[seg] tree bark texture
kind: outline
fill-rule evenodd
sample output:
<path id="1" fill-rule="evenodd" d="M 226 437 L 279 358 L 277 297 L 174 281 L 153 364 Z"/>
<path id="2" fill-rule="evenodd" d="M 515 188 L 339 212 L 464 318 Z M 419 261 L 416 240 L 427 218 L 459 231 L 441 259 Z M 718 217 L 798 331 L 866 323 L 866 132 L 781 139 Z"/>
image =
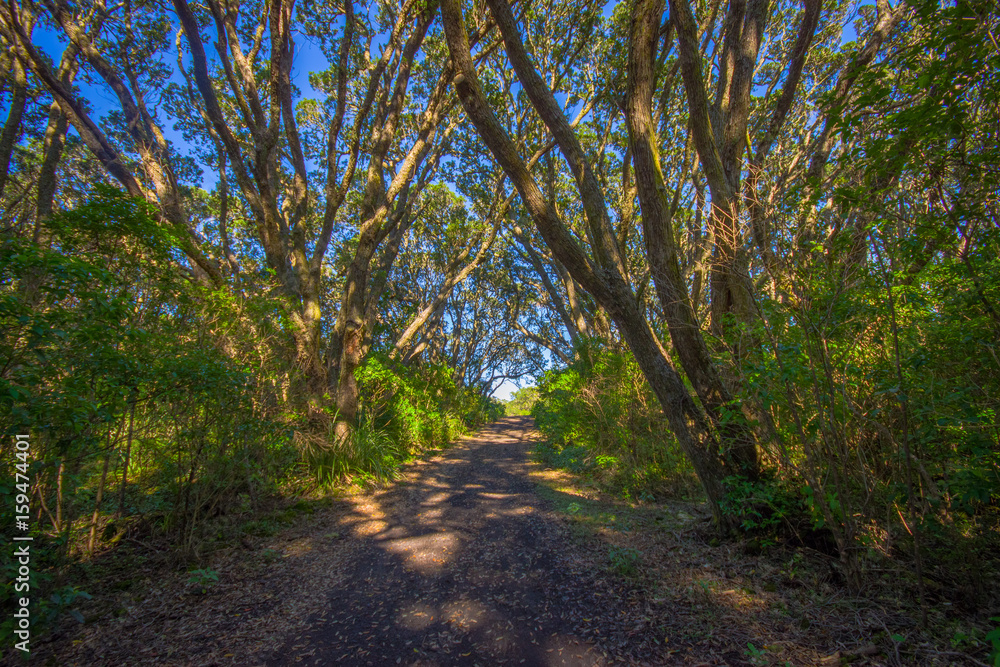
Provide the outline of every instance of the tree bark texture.
<path id="1" fill-rule="evenodd" d="M 499 0 L 490 0 L 489 4 L 503 35 L 505 46 L 525 91 L 554 135 L 576 178 L 585 208 L 596 260 L 590 258 L 576 242 L 527 169 L 517 150 L 486 101 L 480 87 L 472 60 L 459 0 L 442 0 L 442 12 L 449 49 L 457 71 L 455 86 L 466 112 L 483 140 L 515 186 L 546 243 L 572 276 L 608 311 L 658 398 L 678 443 L 688 456 L 705 489 L 717 521 L 725 522 L 720 506 L 724 496 L 723 480 L 727 473 L 720 455 L 719 445 L 700 409 L 691 397 L 645 318 L 625 280 L 615 238 L 611 232 L 601 192 L 576 138 L 549 90 L 528 61 L 509 7 Z"/>

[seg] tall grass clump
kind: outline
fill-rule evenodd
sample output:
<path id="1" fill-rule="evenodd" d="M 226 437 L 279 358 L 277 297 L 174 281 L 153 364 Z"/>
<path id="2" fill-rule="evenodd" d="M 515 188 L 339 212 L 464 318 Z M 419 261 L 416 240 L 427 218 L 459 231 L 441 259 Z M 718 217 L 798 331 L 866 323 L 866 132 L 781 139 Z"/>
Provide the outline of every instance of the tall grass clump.
<path id="1" fill-rule="evenodd" d="M 306 466 L 318 483 L 327 488 L 353 481 L 385 482 L 394 480 L 402 463 L 424 450 L 443 447 L 475 427 L 501 416 L 503 407 L 500 403 L 458 385 L 446 365 L 424 365 L 418 371 L 399 365 L 375 353 L 366 360 L 358 371 L 361 399 L 360 420 L 347 439 L 338 440 L 334 433 L 334 418 L 318 430 L 305 429 L 296 433 L 295 440 Z"/>
<path id="2" fill-rule="evenodd" d="M 302 451 L 306 464 L 318 483 L 328 488 L 353 480 L 379 482 L 392 481 L 397 477 L 399 464 L 409 456 L 406 448 L 386 431 L 376 428 L 369 422 L 361 422 L 346 439 L 337 440 L 334 431 L 334 424 L 332 420 L 323 435 L 298 433 L 296 439 Z"/>

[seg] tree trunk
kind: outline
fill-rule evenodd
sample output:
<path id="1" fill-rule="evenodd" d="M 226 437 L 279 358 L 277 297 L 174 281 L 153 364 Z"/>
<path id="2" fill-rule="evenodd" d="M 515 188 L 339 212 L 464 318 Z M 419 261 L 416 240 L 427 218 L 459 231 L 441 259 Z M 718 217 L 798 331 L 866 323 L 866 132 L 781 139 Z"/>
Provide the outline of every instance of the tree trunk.
<path id="1" fill-rule="evenodd" d="M 719 429 L 727 448 L 723 454 L 745 478 L 755 479 L 760 475 L 756 444 L 752 429 L 744 421 L 727 418 L 727 411 L 734 409 L 732 396 L 712 361 L 681 274 L 677 246 L 673 235 L 672 212 L 667 200 L 655 142 L 650 102 L 653 94 L 653 57 L 659 30 L 659 18 L 663 12 L 663 1 L 645 0 L 636 4 L 633 12 L 630 40 L 626 115 L 642 216 L 643 234 L 654 285 L 666 318 L 674 348 L 685 372 L 710 418 Z M 712 306 L 729 303 L 714 292 L 736 294 L 728 284 L 732 278 L 729 261 L 712 265 Z M 721 248 L 717 236 L 716 253 Z"/>
<path id="2" fill-rule="evenodd" d="M 595 258 L 589 257 L 577 243 L 555 210 L 546 199 L 482 93 L 471 57 L 459 0 L 442 0 L 442 12 L 449 49 L 458 74 L 454 83 L 465 110 L 478 133 L 513 183 L 546 243 L 572 276 L 609 312 L 660 402 L 671 429 L 699 476 L 716 519 L 723 526 L 726 520 L 721 508 L 725 492 L 722 481 L 727 475 L 714 436 L 645 318 L 625 279 L 622 265 L 598 184 L 587 163 L 578 141 L 551 93 L 528 60 L 510 9 L 502 0 L 487 0 L 501 30 L 508 55 L 527 94 L 555 137 L 577 180 L 578 189 L 584 201 Z"/>
<path id="3" fill-rule="evenodd" d="M 769 0 L 752 0 L 730 3 L 723 27 L 723 37 L 714 102 L 710 106 L 705 84 L 698 26 L 688 0 L 670 0 L 671 24 L 676 30 L 680 67 L 689 108 L 692 139 L 711 192 L 712 204 L 709 225 L 715 238 L 709 288 L 713 330 L 720 335 L 724 332 L 726 316 L 733 315 L 738 321 L 747 322 L 753 319 L 753 290 L 747 269 L 748 264 L 739 222 L 739 195 L 744 152 L 747 148 L 747 134 L 753 76 L 764 32 L 771 10 Z M 654 3 L 647 8 L 646 18 L 659 21 L 663 4 Z M 636 16 L 642 13 L 637 6 Z"/>
<path id="4" fill-rule="evenodd" d="M 333 334 L 336 340 L 330 347 L 338 352 L 336 383 L 334 394 L 336 409 L 336 434 L 338 441 L 342 441 L 357 424 L 358 390 L 355 374 L 363 359 L 367 322 L 367 296 L 371 272 L 371 264 L 380 239 L 378 219 L 372 208 L 377 195 L 369 194 L 366 198 L 368 202 L 365 220 L 361 227 L 357 248 L 353 259 L 347 271 L 340 310 Z M 372 185 L 370 174 L 369 189 L 380 187 Z M 379 175 L 373 178 L 380 181 Z"/>
<path id="5" fill-rule="evenodd" d="M 704 489 L 717 524 L 727 528 L 728 520 L 721 509 L 725 496 L 724 479 L 738 472 L 726 468 L 719 445 L 676 371 L 670 364 L 668 357 L 636 304 L 627 302 L 623 297 L 620 302 L 624 307 L 617 312 L 610 311 L 613 319 L 658 399 L 671 429 L 695 470 Z"/>
<path id="6" fill-rule="evenodd" d="M 362 361 L 362 354 L 365 335 L 364 294 L 369 272 L 368 267 L 371 253 L 365 253 L 366 258 L 356 256 L 348 273 L 339 321 L 340 327 L 336 334 L 339 339 L 339 354 L 338 373 L 335 397 L 337 416 L 336 436 L 339 441 L 346 437 L 357 424 L 358 398 L 358 388 L 355 373 Z M 358 255 L 362 254 L 363 240 L 359 246 Z"/>
<path id="7" fill-rule="evenodd" d="M 296 365 L 301 375 L 306 396 L 308 414 L 311 418 L 319 416 L 322 406 L 322 398 L 328 387 L 326 368 L 323 363 L 320 349 L 322 312 L 320 306 L 318 276 L 309 275 L 299 286 L 299 297 L 290 299 L 299 303 L 292 316 L 292 332 L 296 350 Z"/>
<path id="8" fill-rule="evenodd" d="M 110 453 L 107 453 L 104 458 L 102 472 L 95 500 L 94 510 L 92 516 L 87 550 L 91 555 L 94 550 L 98 518 L 107 476 L 109 465 Z"/>
<path id="9" fill-rule="evenodd" d="M 21 132 L 21 122 L 27 99 L 27 80 L 25 71 L 18 58 L 13 57 L 13 93 L 9 111 L 0 136 L 0 196 L 2 196 L 7 183 L 10 165 L 15 147 Z"/>
<path id="10" fill-rule="evenodd" d="M 128 481 L 128 469 L 130 462 L 134 423 L 135 401 L 133 400 L 130 406 L 129 421 L 126 443 L 126 448 L 123 459 L 122 477 L 119 495 L 119 500 L 117 514 L 119 517 L 124 515 L 126 490 Z"/>
<path id="11" fill-rule="evenodd" d="M 52 215 L 55 194 L 57 189 L 57 169 L 60 161 L 68 127 L 66 116 L 62 112 L 57 101 L 53 101 L 50 108 L 49 117 L 44 139 L 44 153 L 38 181 L 38 192 L 36 210 L 36 220 L 41 223 Z M 36 242 L 41 232 L 36 231 Z"/>
<path id="12" fill-rule="evenodd" d="M 65 144 L 68 127 L 68 120 L 57 98 L 52 100 L 49 111 L 43 146 L 43 158 L 39 174 L 36 213 L 35 242 L 41 241 L 41 224 L 51 216 L 58 184 L 57 171 Z M 71 44 L 65 50 L 62 57 L 58 74 L 59 80 L 67 87 L 71 84 L 78 70 L 77 49 Z"/>

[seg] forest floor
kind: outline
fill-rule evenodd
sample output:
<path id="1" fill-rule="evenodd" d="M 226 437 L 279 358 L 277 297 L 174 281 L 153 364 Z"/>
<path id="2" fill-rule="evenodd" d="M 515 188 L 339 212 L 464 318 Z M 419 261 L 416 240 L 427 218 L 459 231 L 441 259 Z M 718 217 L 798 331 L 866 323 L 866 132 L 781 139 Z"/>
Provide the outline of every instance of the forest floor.
<path id="1" fill-rule="evenodd" d="M 506 418 L 426 459 L 407 465 L 398 481 L 382 489 L 327 499 L 282 533 L 219 553 L 211 562 L 219 580 L 200 587 L 176 573 L 120 574 L 128 582 L 114 599 L 87 610 L 87 624 L 54 635 L 34 649 L 31 663 L 58 665 L 266 665 L 270 667 L 297 665 L 654 665 L 834 665 L 985 664 L 967 655 L 922 640 L 906 608 L 847 597 L 824 556 L 792 553 L 750 558 L 737 544 L 716 541 L 702 506 L 688 503 L 629 504 L 604 495 L 569 474 L 544 468 L 530 456 L 538 435 L 528 417 Z"/>

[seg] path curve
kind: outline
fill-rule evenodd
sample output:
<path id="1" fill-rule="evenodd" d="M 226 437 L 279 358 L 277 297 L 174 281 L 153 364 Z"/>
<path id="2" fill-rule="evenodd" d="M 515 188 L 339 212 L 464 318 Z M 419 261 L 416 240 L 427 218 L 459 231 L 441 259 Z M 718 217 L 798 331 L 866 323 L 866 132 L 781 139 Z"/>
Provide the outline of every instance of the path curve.
<path id="1" fill-rule="evenodd" d="M 405 478 L 384 492 L 355 501 L 351 530 L 363 543 L 347 566 L 349 573 L 329 594 L 325 608 L 310 618 L 306 630 L 288 639 L 267 663 L 272 667 L 296 665 L 530 665 L 605 665 L 623 658 L 634 663 L 628 635 L 620 629 L 622 619 L 634 616 L 626 610 L 634 593 L 623 581 L 578 557 L 578 549 L 559 522 L 550 517 L 529 476 L 532 423 L 526 416 L 502 419 L 437 456 L 410 467 Z"/>

